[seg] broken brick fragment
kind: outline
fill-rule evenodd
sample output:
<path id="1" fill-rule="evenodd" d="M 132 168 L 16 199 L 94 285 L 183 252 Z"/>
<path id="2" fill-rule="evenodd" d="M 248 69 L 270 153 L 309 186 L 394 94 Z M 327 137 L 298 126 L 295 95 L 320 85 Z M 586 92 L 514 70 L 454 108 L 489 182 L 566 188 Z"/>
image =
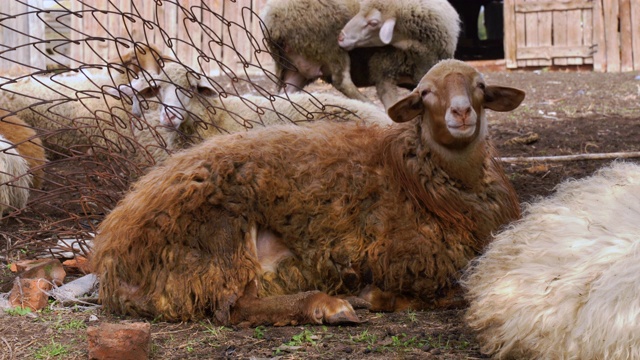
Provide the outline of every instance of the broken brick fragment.
<path id="1" fill-rule="evenodd" d="M 92 326 L 87 329 L 87 336 L 89 351 L 89 359 L 102 360 L 135 360 L 148 359 L 151 345 L 150 323 L 137 323 L 122 323 L 118 324 L 108 323 L 104 323 L 96 326 Z"/>

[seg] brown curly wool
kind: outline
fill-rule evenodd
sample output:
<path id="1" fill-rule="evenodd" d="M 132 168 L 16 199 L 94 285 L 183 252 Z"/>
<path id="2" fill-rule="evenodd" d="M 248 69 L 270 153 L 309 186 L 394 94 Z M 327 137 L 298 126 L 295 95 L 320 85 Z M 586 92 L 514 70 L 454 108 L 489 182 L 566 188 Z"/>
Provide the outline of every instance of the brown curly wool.
<path id="1" fill-rule="evenodd" d="M 421 87 L 389 110 L 391 118 L 400 123 L 389 127 L 351 123 L 318 122 L 307 127 L 282 126 L 217 137 L 174 156 L 142 178 L 100 226 L 93 258 L 94 268 L 100 279 L 100 296 L 106 309 L 116 312 L 185 321 L 213 315 L 219 323 L 249 321 L 275 323 L 273 311 L 285 312 L 287 305 L 269 299 L 318 289 L 331 294 L 357 294 L 367 286 L 411 300 L 414 307 L 431 307 L 456 280 L 459 272 L 485 245 L 491 232 L 520 216 L 515 192 L 494 157 L 495 153 L 486 136 L 484 106 L 501 111 L 513 110 L 522 100 L 523 93 L 513 89 L 486 86 L 486 90 L 479 91 L 480 74 L 462 62 L 452 62 L 436 67 L 424 78 L 437 85 L 443 104 L 454 103 L 451 107 L 421 104 Z M 301 305 L 306 316 L 285 321 L 339 322 L 334 314 L 348 314 L 353 309 L 339 302 L 340 310 L 333 310 L 331 299 L 313 293 L 285 298 Z M 440 131 L 452 108 L 460 110 L 458 94 L 468 94 L 466 122 L 477 119 L 476 130 Z M 267 318 L 252 314 L 253 307 Z"/>

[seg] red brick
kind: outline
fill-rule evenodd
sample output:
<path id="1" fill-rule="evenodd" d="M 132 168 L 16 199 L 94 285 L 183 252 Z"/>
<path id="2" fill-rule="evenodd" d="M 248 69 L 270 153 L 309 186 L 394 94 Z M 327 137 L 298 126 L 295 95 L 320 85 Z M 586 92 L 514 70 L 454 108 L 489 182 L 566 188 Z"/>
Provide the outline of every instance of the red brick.
<path id="1" fill-rule="evenodd" d="M 63 283 L 66 273 L 62 265 L 58 259 L 39 259 L 35 260 L 25 260 L 15 263 L 20 278 L 24 279 L 28 278 L 32 279 L 43 278 L 52 282 L 59 286 Z"/>
<path id="2" fill-rule="evenodd" d="M 150 323 L 124 323 L 118 324 L 104 323 L 97 326 L 92 326 L 87 329 L 87 335 L 89 351 L 89 359 L 102 360 L 140 360 L 149 358 L 151 340 L 150 327 Z"/>
<path id="3" fill-rule="evenodd" d="M 42 279 L 33 279 L 29 278 L 25 279 L 17 278 L 14 281 L 14 285 L 9 295 L 9 302 L 14 307 L 30 308 L 35 311 L 39 310 L 47 306 L 49 295 L 44 292 L 51 290 L 52 286 L 49 282 Z"/>

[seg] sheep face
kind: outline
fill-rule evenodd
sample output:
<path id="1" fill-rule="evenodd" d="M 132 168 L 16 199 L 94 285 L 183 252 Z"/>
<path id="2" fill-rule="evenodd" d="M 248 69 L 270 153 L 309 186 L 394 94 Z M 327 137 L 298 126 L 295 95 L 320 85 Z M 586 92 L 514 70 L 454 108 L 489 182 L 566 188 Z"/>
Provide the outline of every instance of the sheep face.
<path id="1" fill-rule="evenodd" d="M 367 11 L 362 10 L 347 23 L 339 35 L 338 42 L 341 47 L 346 50 L 351 50 L 357 47 L 374 47 L 388 45 L 392 42 L 396 20 L 395 17 L 384 17 L 380 10 L 372 8 Z"/>
<path id="2" fill-rule="evenodd" d="M 180 125 L 188 120 L 192 101 L 204 102 L 208 99 L 217 98 L 217 92 L 211 87 L 206 78 L 200 75 L 190 72 L 178 63 L 170 62 L 159 73 L 151 74 L 149 79 L 141 76 L 133 80 L 129 86 L 120 86 L 119 90 L 133 99 L 132 111 L 135 116 L 142 117 L 144 113 L 157 112 L 159 108 L 159 121 L 161 125 L 177 129 Z M 197 95 L 198 99 L 194 99 Z"/>
<path id="3" fill-rule="evenodd" d="M 396 122 L 405 122 L 421 116 L 421 120 L 433 140 L 440 145 L 451 148 L 463 147 L 472 142 L 486 132 L 485 108 L 497 111 L 510 111 L 516 108 L 524 98 L 524 92 L 520 90 L 506 87 L 486 85 L 483 76 L 472 67 L 458 60 L 444 60 L 432 68 L 423 78 L 415 90 L 392 106 L 388 111 L 390 118 Z"/>

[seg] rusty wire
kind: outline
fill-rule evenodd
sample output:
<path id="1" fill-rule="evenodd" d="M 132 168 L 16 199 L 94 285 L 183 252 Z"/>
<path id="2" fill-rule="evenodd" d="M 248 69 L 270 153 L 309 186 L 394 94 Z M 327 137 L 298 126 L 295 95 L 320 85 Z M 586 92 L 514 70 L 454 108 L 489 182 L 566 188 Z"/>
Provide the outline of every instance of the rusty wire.
<path id="1" fill-rule="evenodd" d="M 33 102 L 24 108 L 8 109 L 13 114 L 38 113 L 47 120 L 46 126 L 31 126 L 43 142 L 48 162 L 39 168 L 43 173 L 42 188 L 32 188 L 27 206 L 13 209 L 0 218 L 0 255 L 6 259 L 37 256 L 45 252 L 68 252 L 66 257 L 87 253 L 98 224 L 119 201 L 133 182 L 156 163 L 148 146 L 137 143 L 131 129 L 136 128 L 152 133 L 157 148 L 169 152 L 162 134 L 144 118 L 136 118 L 131 112 L 131 100 L 124 96 L 118 98 L 104 94 L 106 90 L 118 86 L 111 74 L 111 82 L 97 83 L 82 74 L 94 71 L 128 75 L 130 80 L 137 77 L 135 69 L 101 55 L 98 45 L 114 45 L 121 60 L 125 52 L 137 48 L 162 47 L 167 51 L 160 54 L 159 63 L 173 61 L 183 64 L 193 76 L 205 77 L 222 98 L 250 92 L 271 99 L 287 99 L 286 95 L 276 95 L 277 81 L 271 67 L 262 63 L 265 57 L 256 56 L 267 51 L 266 35 L 255 10 L 227 0 L 223 2 L 226 11 L 241 11 L 241 21 L 228 21 L 220 11 L 203 0 L 195 5 L 183 6 L 184 1 L 132 1 L 130 11 L 119 10 L 114 0 L 110 0 L 108 8 L 98 9 L 93 1 L 56 0 L 56 9 L 39 8 L 26 1 L 10 0 L 25 7 L 23 12 L 16 13 L 0 12 L 0 29 L 25 39 L 23 43 L 11 45 L 0 44 L 0 57 L 5 70 L 0 72 L 0 98 L 29 99 Z M 197 26 L 201 28 L 200 43 L 187 30 L 185 38 L 173 37 L 162 29 L 159 20 L 162 12 L 172 5 L 185 17 L 179 26 Z M 25 30 L 11 27 L 29 19 L 43 23 L 55 39 L 35 37 Z M 54 94 L 41 99 L 37 93 L 8 90 L 14 83 L 22 81 L 36 82 Z M 74 29 L 70 24 L 73 17 L 96 20 L 103 34 L 97 37 L 81 29 Z M 35 49 L 46 58 L 46 66 L 34 67 L 27 58 L 16 59 L 15 54 L 22 49 Z M 260 113 L 276 109 L 262 108 L 246 100 L 247 106 L 256 110 L 256 116 L 249 118 L 238 117 L 237 121 L 249 126 L 260 125 Z M 83 46 L 97 55 L 91 63 L 70 55 L 69 48 Z M 91 116 L 68 117 L 60 111 L 69 103 L 86 109 Z M 193 48 L 199 66 L 191 66 L 178 50 L 178 44 Z M 200 21 L 206 15 L 222 23 L 221 32 Z M 187 145 L 201 140 L 177 129 L 177 134 Z M 129 29 L 132 24 L 144 24 L 144 33 L 142 40 Z M 237 63 L 227 63 L 215 54 L 234 52 Z M 217 126 L 209 119 L 195 117 L 195 127 Z M 318 111 L 304 114 L 306 118 L 323 118 L 323 105 L 318 101 Z M 75 76 L 80 78 L 87 88 L 77 89 L 66 80 Z M 211 114 L 232 110 L 219 105 L 207 103 Z M 238 39 L 249 45 L 249 56 L 236 50 Z M 144 18 L 142 6 L 153 6 L 153 18 Z M 147 31 L 161 34 L 160 40 L 149 41 Z M 102 101 L 108 111 L 93 108 L 95 101 Z M 112 15 L 110 23 L 101 23 L 100 16 Z M 75 2 L 82 10 L 71 10 L 69 2 Z M 0 184 L 0 189 L 15 185 L 10 181 Z M 235 39 L 229 34 L 232 30 L 241 35 Z M 22 69 L 17 76 L 13 68 Z M 248 27 L 253 24 L 254 32 Z"/>

